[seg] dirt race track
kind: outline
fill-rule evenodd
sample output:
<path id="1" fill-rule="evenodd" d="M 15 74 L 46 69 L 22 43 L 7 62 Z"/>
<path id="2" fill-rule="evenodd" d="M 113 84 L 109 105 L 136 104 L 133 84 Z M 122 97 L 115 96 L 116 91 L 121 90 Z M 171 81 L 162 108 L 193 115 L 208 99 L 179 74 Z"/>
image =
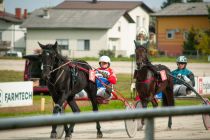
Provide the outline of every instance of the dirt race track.
<path id="1" fill-rule="evenodd" d="M 23 60 L 0 60 L 0 70 L 6 70 L 23 71 L 24 69 L 25 61 Z M 196 76 L 210 76 L 210 64 L 208 63 L 188 63 L 187 68 L 189 68 L 195 75 Z M 133 73 L 134 68 L 132 69 L 131 67 L 135 65 L 130 62 L 118 61 L 120 62 L 112 62 L 111 65 L 115 72 L 118 73 L 125 73 L 129 74 Z M 173 70 L 177 67 L 175 61 L 174 63 L 168 62 L 155 62 L 152 64 L 159 64 L 166 65 L 169 69 Z M 92 61 L 88 63 L 95 68 L 98 67 L 98 62 L 94 61 Z"/>
<path id="2" fill-rule="evenodd" d="M 166 129 L 167 123 L 168 118 L 159 118 L 155 119 L 155 140 L 210 140 L 210 131 L 204 128 L 201 115 L 197 115 L 193 116 L 184 116 L 174 117 L 173 120 L 172 130 L 168 130 Z M 49 135 L 50 137 L 51 126 L 46 126 L 48 127 L 30 128 L 24 129 L 10 130 L 0 131 L 0 139 L 3 140 L 50 140 Z M 135 137 L 133 138 L 128 138 L 127 134 L 125 130 L 124 121 L 113 121 L 111 122 L 102 122 L 101 125 L 103 133 L 103 138 L 100 140 L 143 140 L 145 135 L 144 132 L 144 127 L 142 131 L 138 131 Z M 95 123 L 87 123 L 83 124 L 79 124 L 75 126 L 74 132 L 72 138 L 72 140 L 88 140 L 97 139 L 96 134 Z"/>
<path id="3" fill-rule="evenodd" d="M 158 140 L 210 140 L 210 131 L 205 130 L 202 120 L 201 115 L 189 116 L 174 117 L 173 120 L 172 130 L 166 130 L 167 122 L 167 118 L 159 118 L 155 120 L 155 139 Z M 50 140 L 49 135 L 50 137 L 51 126 L 46 126 L 48 127 L 32 128 L 0 131 L 0 140 Z M 115 121 L 113 122 L 103 122 L 101 123 L 103 134 L 102 140 L 120 140 L 118 139 L 125 140 L 144 140 L 144 129 L 138 132 L 134 138 L 128 138 L 125 130 L 124 121 Z M 72 140 L 86 140 L 97 139 L 96 134 L 95 123 L 90 123 L 86 124 L 79 124 L 75 126 L 75 131 L 73 135 Z M 7 70 L 24 71 L 24 60 L 13 61 L 15 60 L 0 60 L 0 70 Z M 196 76 L 210 76 L 210 63 L 192 63 L 188 64 L 188 68 L 192 70 Z M 126 73 L 130 74 L 132 69 L 131 68 L 131 62 L 113 62 L 112 65 L 113 69 L 115 69 L 116 73 Z M 163 63 L 159 62 L 153 64 L 163 64 L 167 66 L 172 70 L 176 68 L 176 63 Z M 96 67 L 98 66 L 98 62 L 90 62 L 90 66 Z"/>

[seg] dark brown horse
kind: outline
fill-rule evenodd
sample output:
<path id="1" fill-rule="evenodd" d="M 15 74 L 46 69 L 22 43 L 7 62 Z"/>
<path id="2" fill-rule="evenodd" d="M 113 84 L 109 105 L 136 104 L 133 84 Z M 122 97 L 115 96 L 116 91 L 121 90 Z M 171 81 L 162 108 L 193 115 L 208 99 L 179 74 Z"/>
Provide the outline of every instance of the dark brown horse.
<path id="1" fill-rule="evenodd" d="M 89 80 L 89 75 L 88 71 L 92 68 L 91 67 L 87 62 L 80 60 L 70 61 L 66 58 L 62 56 L 57 52 L 58 48 L 57 41 L 55 44 L 51 44 L 43 45 L 39 43 L 39 45 L 42 49 L 43 50 L 41 56 L 42 58 L 43 68 L 42 75 L 44 80 L 45 78 L 50 93 L 55 104 L 53 111 L 54 114 L 58 114 L 58 113 L 62 112 L 63 107 L 61 106 L 63 105 L 65 101 L 67 101 L 73 112 L 79 112 L 80 110 L 76 103 L 74 98 L 76 94 L 80 92 L 83 88 L 86 91 L 91 102 L 94 111 L 98 111 L 98 104 L 96 98 L 96 96 L 97 88 L 95 83 Z M 66 140 L 70 139 L 73 131 L 74 124 L 70 124 L 70 126 L 69 127 L 66 123 L 64 126 L 66 135 L 65 136 L 65 140 Z M 53 125 L 52 128 L 51 134 L 51 138 L 57 138 L 56 125 Z M 98 121 L 97 124 L 96 129 L 97 127 L 97 137 L 100 138 L 102 137 L 102 133 L 100 129 L 101 127 Z"/>
<path id="2" fill-rule="evenodd" d="M 149 102 L 151 102 L 154 108 L 158 106 L 157 100 L 156 102 L 155 95 L 160 92 L 162 92 L 163 93 L 162 98 L 162 106 L 174 106 L 173 86 L 173 82 L 172 78 L 166 73 L 170 73 L 170 69 L 163 65 L 154 65 L 149 61 L 148 56 L 147 47 L 143 45 L 140 45 L 134 41 L 135 43 L 136 49 L 135 47 L 136 60 L 137 70 L 135 70 L 135 74 L 134 75 L 136 79 L 136 89 L 141 102 L 143 108 L 146 108 Z M 168 128 L 171 128 L 172 123 L 172 119 L 169 115 Z"/>

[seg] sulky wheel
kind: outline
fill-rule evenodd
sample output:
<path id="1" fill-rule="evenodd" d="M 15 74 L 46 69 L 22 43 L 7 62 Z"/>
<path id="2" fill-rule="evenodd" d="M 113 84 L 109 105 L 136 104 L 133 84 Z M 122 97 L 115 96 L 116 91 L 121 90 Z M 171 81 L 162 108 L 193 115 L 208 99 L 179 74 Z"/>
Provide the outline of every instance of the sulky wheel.
<path id="1" fill-rule="evenodd" d="M 143 126 L 143 120 L 141 119 L 137 119 L 137 131 L 138 131 L 142 130 Z M 135 105 L 136 110 L 137 109 L 139 109 L 143 108 L 142 104 L 140 100 L 138 100 Z"/>
<path id="2" fill-rule="evenodd" d="M 202 114 L 202 117 L 204 125 L 205 126 L 206 130 L 210 130 L 210 114 Z M 203 99 L 206 101 L 202 104 L 206 105 L 210 105 L 210 101 L 206 98 Z"/>
<path id="3" fill-rule="evenodd" d="M 132 138 L 136 135 L 137 129 L 137 120 L 135 119 L 131 119 L 129 120 L 124 120 L 125 124 L 125 128 L 127 133 L 130 138 Z M 134 109 L 135 107 L 131 105 L 127 105 L 126 108 L 126 110 Z"/>

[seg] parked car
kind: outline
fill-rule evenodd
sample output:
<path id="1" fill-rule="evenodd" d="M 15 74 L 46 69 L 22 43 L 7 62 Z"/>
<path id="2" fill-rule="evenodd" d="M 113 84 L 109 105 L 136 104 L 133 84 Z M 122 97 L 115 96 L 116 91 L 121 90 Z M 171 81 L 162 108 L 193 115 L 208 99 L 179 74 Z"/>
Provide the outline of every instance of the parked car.
<path id="1" fill-rule="evenodd" d="M 22 52 L 16 51 L 8 51 L 7 53 L 6 51 L 6 56 L 10 56 L 19 57 L 21 58 L 22 56 Z"/>
<path id="2" fill-rule="evenodd" d="M 41 56 L 39 55 L 26 55 L 22 57 L 27 60 L 25 62 L 24 77 L 24 81 L 33 81 L 33 90 L 34 94 L 41 94 L 39 93 L 49 94 L 49 91 L 46 85 L 45 79 L 44 81 L 42 78 L 42 69 Z"/>

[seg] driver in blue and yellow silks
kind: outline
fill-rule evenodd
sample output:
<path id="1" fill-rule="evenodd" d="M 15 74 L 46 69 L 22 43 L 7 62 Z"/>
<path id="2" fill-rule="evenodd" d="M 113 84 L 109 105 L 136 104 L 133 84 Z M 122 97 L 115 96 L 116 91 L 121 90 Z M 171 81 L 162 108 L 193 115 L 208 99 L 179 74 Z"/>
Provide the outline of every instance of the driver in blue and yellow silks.
<path id="1" fill-rule="evenodd" d="M 172 70 L 172 75 L 175 77 L 179 78 L 183 80 L 187 83 L 191 85 L 192 87 L 195 86 L 194 74 L 188 69 L 186 68 L 187 64 L 187 58 L 184 56 L 179 56 L 176 61 L 177 63 L 178 68 L 173 71 Z M 175 96 L 185 96 L 191 94 L 191 90 L 180 82 L 180 81 L 174 78 L 174 87 L 173 92 Z"/>
<path id="2" fill-rule="evenodd" d="M 111 61 L 109 57 L 107 56 L 101 56 L 99 59 L 99 65 L 100 67 L 96 69 L 96 76 L 100 79 L 96 79 L 97 89 L 97 96 L 103 97 L 103 98 L 107 99 L 111 99 L 112 97 L 112 88 L 113 84 L 116 84 L 117 80 L 116 74 L 114 73 L 112 68 L 110 67 Z M 103 84 L 109 85 L 107 86 L 109 87 L 104 86 Z"/>

